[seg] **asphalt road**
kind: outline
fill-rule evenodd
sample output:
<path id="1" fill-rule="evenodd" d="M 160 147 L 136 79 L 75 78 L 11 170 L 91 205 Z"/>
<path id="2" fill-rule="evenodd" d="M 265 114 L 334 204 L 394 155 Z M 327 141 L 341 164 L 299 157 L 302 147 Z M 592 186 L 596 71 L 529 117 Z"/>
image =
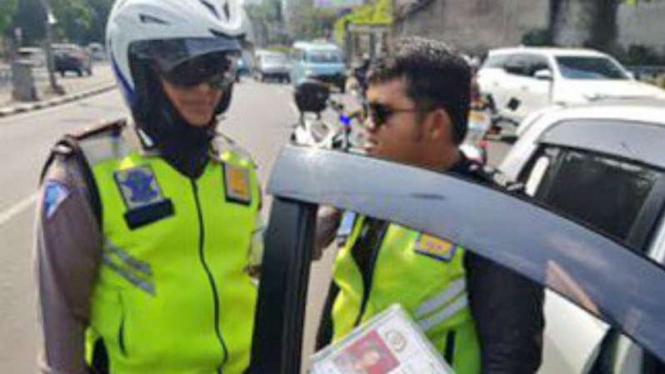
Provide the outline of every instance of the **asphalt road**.
<path id="1" fill-rule="evenodd" d="M 127 114 L 118 91 L 108 93 L 63 106 L 6 118 L 0 119 L 0 243 L 0 263 L 2 267 L 0 273 L 0 373 L 37 373 L 37 354 L 39 343 L 37 328 L 37 312 L 34 277 L 32 265 L 34 240 L 33 235 L 36 192 L 40 170 L 52 144 L 65 132 L 79 131 L 101 122 L 123 117 Z M 259 177 L 263 183 L 267 182 L 270 170 L 281 146 L 288 141 L 292 126 L 297 118 L 289 86 L 276 84 L 260 84 L 246 79 L 237 85 L 232 106 L 222 123 L 221 130 L 252 152 L 259 165 Z M 311 300 L 308 304 L 305 347 L 311 346 L 320 307 L 329 281 L 331 264 L 334 250 L 330 250 L 320 262 L 314 265 L 310 289 Z M 491 159 L 495 162 L 503 156 L 507 147 L 501 146 L 492 148 Z M 266 218 L 270 203 L 268 198 L 265 210 Z"/>

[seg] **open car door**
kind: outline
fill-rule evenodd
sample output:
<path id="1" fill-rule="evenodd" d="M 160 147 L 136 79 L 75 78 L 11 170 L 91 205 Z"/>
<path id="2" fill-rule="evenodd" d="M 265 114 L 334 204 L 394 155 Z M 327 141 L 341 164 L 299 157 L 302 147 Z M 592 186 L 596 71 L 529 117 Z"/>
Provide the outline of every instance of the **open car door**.
<path id="1" fill-rule="evenodd" d="M 317 205 L 328 205 L 385 220 L 450 241 L 517 272 L 550 289 L 602 319 L 646 350 L 658 361 L 665 361 L 665 269 L 656 263 L 640 256 L 612 240 L 582 225 L 559 216 L 523 198 L 443 174 L 366 157 L 316 149 L 285 147 L 276 163 L 267 190 L 274 196 L 263 261 L 252 353 L 250 373 L 300 374 L 303 328 L 310 264 L 312 256 Z"/>

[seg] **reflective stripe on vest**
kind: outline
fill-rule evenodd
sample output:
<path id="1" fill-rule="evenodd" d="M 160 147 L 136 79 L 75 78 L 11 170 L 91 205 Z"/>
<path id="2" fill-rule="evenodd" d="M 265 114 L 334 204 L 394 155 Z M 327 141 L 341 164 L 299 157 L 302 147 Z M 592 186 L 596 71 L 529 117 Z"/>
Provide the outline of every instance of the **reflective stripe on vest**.
<path id="1" fill-rule="evenodd" d="M 463 259 L 465 251 L 460 247 L 450 247 L 449 257 L 431 255 L 421 248 L 421 235 L 417 232 L 392 224 L 388 226 L 375 261 L 370 290 L 364 311 L 361 311 L 365 286 L 359 268 L 352 255 L 351 250 L 370 250 L 370 248 L 354 248 L 366 219 L 360 216 L 356 221 L 346 246 L 340 250 L 334 265 L 333 278 L 340 290 L 333 306 L 333 341 L 337 341 L 353 329 L 360 313 L 360 321 L 365 322 L 391 305 L 397 303 L 402 305 L 419 325 L 440 354 L 450 353 L 451 364 L 458 374 L 480 374 L 480 353 L 475 327 L 469 310 Z"/>
<path id="2" fill-rule="evenodd" d="M 240 374 L 248 367 L 257 290 L 246 272 L 253 228 L 258 213 L 259 187 L 252 163 L 231 152 L 220 155 L 219 160 L 209 162 L 200 178 L 194 180 L 183 176 L 159 157 L 146 155 L 132 148 L 120 137 L 105 137 L 81 141 L 81 147 L 92 169 L 102 205 L 102 227 L 104 238 L 103 258 L 93 293 L 91 318 L 86 351 L 88 359 L 96 339 L 102 338 L 108 354 L 111 374 L 212 374 L 221 371 L 226 374 Z M 232 167 L 240 178 L 241 188 L 234 190 L 235 198 L 248 191 L 248 204 L 230 200 L 225 169 Z M 127 222 L 127 213 L 142 208 L 147 219 L 132 229 Z M 137 183 L 121 187 L 118 175 L 124 175 L 132 170 L 139 170 Z M 173 213 L 163 210 L 156 215 L 150 213 L 151 202 L 169 202 Z"/>

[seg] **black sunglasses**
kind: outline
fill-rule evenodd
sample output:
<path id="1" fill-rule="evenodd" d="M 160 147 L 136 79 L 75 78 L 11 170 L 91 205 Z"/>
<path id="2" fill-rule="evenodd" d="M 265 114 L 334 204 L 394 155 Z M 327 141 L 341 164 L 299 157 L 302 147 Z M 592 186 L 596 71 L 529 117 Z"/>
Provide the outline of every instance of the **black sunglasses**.
<path id="1" fill-rule="evenodd" d="M 427 110 L 417 108 L 405 109 L 396 109 L 380 103 L 365 103 L 364 108 L 364 112 L 365 118 L 369 118 L 373 126 L 379 127 L 384 125 L 388 121 L 391 116 L 397 113 L 412 112 L 423 112 Z"/>
<path id="2" fill-rule="evenodd" d="M 203 83 L 207 83 L 211 88 L 221 90 L 231 85 L 235 79 L 236 71 L 236 62 L 234 58 L 226 57 L 202 57 L 185 62 L 166 72 L 160 71 L 160 75 L 168 82 L 178 87 L 189 88 L 197 86 Z"/>

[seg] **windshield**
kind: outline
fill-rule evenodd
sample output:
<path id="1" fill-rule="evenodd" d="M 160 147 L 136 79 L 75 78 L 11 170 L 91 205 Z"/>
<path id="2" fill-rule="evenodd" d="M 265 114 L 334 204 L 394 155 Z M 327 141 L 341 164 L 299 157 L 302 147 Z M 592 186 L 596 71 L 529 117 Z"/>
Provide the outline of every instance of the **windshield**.
<path id="1" fill-rule="evenodd" d="M 315 63 L 337 63 L 342 62 L 342 58 L 339 52 L 332 50 L 321 50 L 317 51 L 313 51 L 307 52 L 307 61 Z"/>
<path id="2" fill-rule="evenodd" d="M 561 74 L 564 78 L 578 80 L 624 80 L 629 79 L 620 67 L 615 63 L 609 59 L 602 57 L 584 57 L 568 56 L 564 57 L 555 57 Z"/>
<path id="3" fill-rule="evenodd" d="M 275 64 L 282 64 L 286 63 L 286 57 L 282 55 L 267 55 L 263 58 L 266 63 Z"/>

